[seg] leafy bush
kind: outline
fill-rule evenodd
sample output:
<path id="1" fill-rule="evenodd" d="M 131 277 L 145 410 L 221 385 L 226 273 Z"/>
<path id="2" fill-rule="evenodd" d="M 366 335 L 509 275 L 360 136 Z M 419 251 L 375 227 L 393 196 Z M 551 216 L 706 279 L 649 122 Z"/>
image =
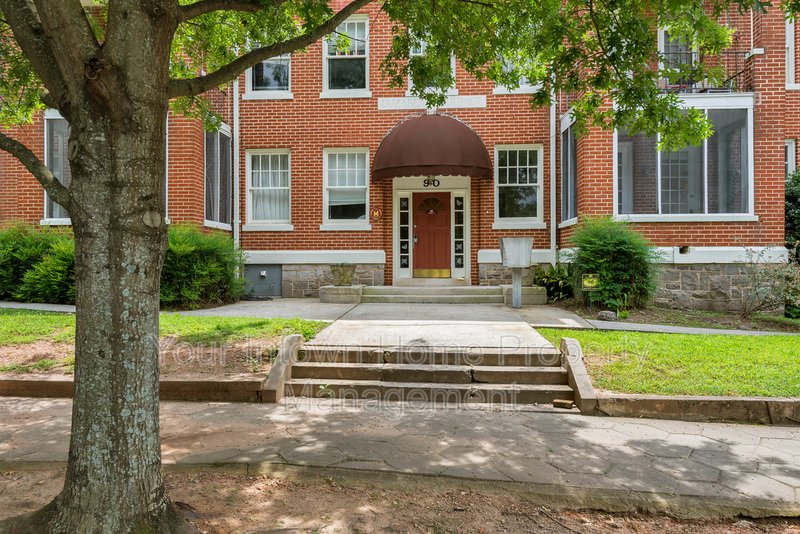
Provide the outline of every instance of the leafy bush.
<path id="1" fill-rule="evenodd" d="M 21 283 L 25 273 L 41 260 L 58 238 L 58 234 L 48 229 L 43 230 L 27 225 L 20 224 L 0 231 L 0 299 L 6 299 L 12 297 L 15 290 Z"/>
<path id="2" fill-rule="evenodd" d="M 785 223 L 786 239 L 789 244 L 796 246 L 800 241 L 800 170 L 791 175 L 786 185 L 785 218 Z"/>
<path id="3" fill-rule="evenodd" d="M 571 297 L 573 293 L 570 276 L 566 268 L 560 264 L 547 266 L 549 267 L 545 269 L 537 268 L 534 274 L 534 284 L 546 288 L 548 300 L 552 302 L 566 299 Z"/>
<path id="4" fill-rule="evenodd" d="M 215 233 L 206 234 L 193 227 L 187 226 L 172 226 L 169 231 L 169 243 L 161 279 L 161 304 L 173 308 L 196 308 L 205 305 L 234 301 L 243 294 L 244 282 L 239 275 L 243 265 L 243 254 L 235 248 L 231 239 L 227 236 Z"/>
<path id="5" fill-rule="evenodd" d="M 599 279 L 598 290 L 582 293 L 583 299 L 610 309 L 619 310 L 646 305 L 655 291 L 657 270 L 655 264 L 657 253 L 646 238 L 630 228 L 628 223 L 614 221 L 609 218 L 598 218 L 581 221 L 572 239 L 576 249 L 571 258 L 572 263 L 573 287 L 580 288 L 583 274 L 597 274 Z"/>
<path id="6" fill-rule="evenodd" d="M 65 304 L 71 304 L 75 302 L 75 252 L 74 239 L 65 236 L 57 239 L 51 246 L 40 262 L 36 264 L 23 275 L 22 282 L 15 290 L 13 295 L 15 299 L 27 302 L 35 302 Z"/>

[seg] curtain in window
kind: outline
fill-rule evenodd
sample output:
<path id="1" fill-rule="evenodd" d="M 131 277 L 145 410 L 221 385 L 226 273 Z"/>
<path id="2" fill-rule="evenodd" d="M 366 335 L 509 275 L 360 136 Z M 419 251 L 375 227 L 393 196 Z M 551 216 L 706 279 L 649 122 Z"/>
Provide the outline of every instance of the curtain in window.
<path id="1" fill-rule="evenodd" d="M 290 185 L 289 158 L 288 154 L 256 154 L 251 156 L 250 199 L 250 212 L 252 221 L 277 222 L 290 222 Z"/>
<path id="2" fill-rule="evenodd" d="M 47 119 L 46 124 L 47 148 L 46 163 L 57 179 L 67 188 L 71 182 L 71 172 L 67 155 L 67 148 L 69 137 L 69 127 L 66 119 Z M 46 217 L 56 219 L 69 218 L 67 211 L 61 206 L 48 198 L 46 208 Z"/>

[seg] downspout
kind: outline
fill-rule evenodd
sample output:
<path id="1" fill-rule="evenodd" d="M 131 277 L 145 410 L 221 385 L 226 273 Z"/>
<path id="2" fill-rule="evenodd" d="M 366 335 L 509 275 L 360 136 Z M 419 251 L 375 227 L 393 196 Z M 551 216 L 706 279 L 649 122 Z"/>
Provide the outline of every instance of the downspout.
<path id="1" fill-rule="evenodd" d="M 558 261 L 556 213 L 556 158 L 557 154 L 556 147 L 557 136 L 556 121 L 556 108 L 555 93 L 551 90 L 550 121 L 550 238 L 551 264 L 555 265 Z"/>
<path id="2" fill-rule="evenodd" d="M 233 82 L 233 137 L 234 141 L 233 152 L 233 158 L 234 162 L 233 171 L 233 236 L 234 246 L 238 248 L 240 243 L 240 225 L 241 221 L 240 212 L 240 151 L 239 128 L 239 81 L 237 77 Z"/>

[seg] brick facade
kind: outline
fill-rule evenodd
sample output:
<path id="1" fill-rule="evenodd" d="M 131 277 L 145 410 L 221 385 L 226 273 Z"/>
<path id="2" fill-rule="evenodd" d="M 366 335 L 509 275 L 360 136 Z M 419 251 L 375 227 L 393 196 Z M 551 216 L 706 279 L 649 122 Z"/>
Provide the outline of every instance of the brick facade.
<path id="1" fill-rule="evenodd" d="M 323 48 L 320 42 L 291 57 L 291 99 L 253 99 L 246 96 L 247 73 L 234 85 L 213 95 L 214 108 L 233 129 L 236 160 L 239 208 L 233 215 L 233 234 L 244 250 L 258 252 L 319 251 L 319 261 L 281 264 L 283 296 L 315 296 L 330 274 L 326 261 L 328 251 L 383 251 L 384 263 L 360 263 L 363 282 L 370 284 L 392 284 L 396 275 L 393 180 L 369 180 L 369 207 L 381 210 L 381 218 L 370 221 L 371 230 L 335 231 L 323 229 L 323 150 L 334 148 L 366 148 L 370 165 L 384 136 L 397 124 L 424 109 L 385 109 L 388 99 L 408 103 L 406 88 L 391 88 L 381 74 L 380 63 L 391 45 L 391 24 L 377 3 L 360 10 L 369 20 L 368 98 L 323 98 Z M 750 16 L 731 13 L 726 20 L 737 29 L 733 49 L 753 52 L 746 61 L 746 74 L 754 92 L 715 95 L 717 99 L 746 96 L 752 99 L 753 121 L 754 216 L 747 220 L 670 221 L 669 217 L 635 224 L 658 247 L 763 247 L 783 242 L 784 140 L 800 138 L 800 90 L 786 90 L 784 17 L 777 9 L 766 14 Z M 495 94 L 493 83 L 474 79 L 457 65 L 455 87 L 461 107 L 449 105 L 439 111 L 466 123 L 482 139 L 494 163 L 496 145 L 535 145 L 541 147 L 539 203 L 543 223 L 526 229 L 495 229 L 495 187 L 493 179 L 469 179 L 469 284 L 505 282 L 507 273 L 499 267 L 497 250 L 499 237 L 531 236 L 538 263 L 553 260 L 553 249 L 569 248 L 574 225 L 556 229 L 557 243 L 551 243 L 551 225 L 561 223 L 561 117 L 568 107 L 567 95 L 558 95 L 556 125 L 551 125 L 549 108 L 531 109 L 527 94 Z M 168 215 L 171 221 L 204 225 L 204 134 L 200 121 L 170 114 L 168 156 Z M 266 231 L 248 226 L 247 151 L 284 148 L 291 154 L 291 230 Z M 616 133 L 592 128 L 577 141 L 577 205 L 579 217 L 614 214 Z M 0 152 L 0 221 L 21 220 L 37 223 L 43 218 L 43 191 L 12 157 Z M 18 129 L 13 133 L 42 157 L 44 150 L 43 118 L 38 116 L 34 123 Z M 634 191 L 636 205 L 657 208 L 655 176 L 649 189 L 643 186 Z M 653 172 L 658 162 L 645 160 L 651 149 L 637 145 L 635 174 Z M 551 165 L 555 165 L 555 221 L 551 221 Z M 555 142 L 555 160 L 551 160 L 551 142 Z"/>

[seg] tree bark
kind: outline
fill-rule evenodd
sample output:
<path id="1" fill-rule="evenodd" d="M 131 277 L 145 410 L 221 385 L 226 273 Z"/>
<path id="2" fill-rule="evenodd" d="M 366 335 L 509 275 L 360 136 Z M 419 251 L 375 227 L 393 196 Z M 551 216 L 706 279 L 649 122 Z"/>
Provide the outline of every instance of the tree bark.
<path id="1" fill-rule="evenodd" d="M 159 364 L 158 341 L 160 278 L 167 238 L 163 201 L 166 125 L 168 106 L 168 60 L 172 36 L 177 20 L 177 2 L 156 0 L 110 4 L 106 44 L 91 57 L 73 47 L 59 52 L 78 56 L 62 63 L 85 65 L 69 85 L 73 87 L 61 109 L 71 128 L 68 152 L 73 179 L 69 191 L 71 217 L 76 245 L 76 328 L 74 388 L 71 437 L 66 478 L 62 492 L 48 506 L 24 520 L 23 527 L 10 525 L 10 531 L 64 533 L 181 532 L 190 527 L 175 511 L 166 494 L 162 473 L 159 429 Z M 47 12 L 40 13 L 47 28 Z"/>

